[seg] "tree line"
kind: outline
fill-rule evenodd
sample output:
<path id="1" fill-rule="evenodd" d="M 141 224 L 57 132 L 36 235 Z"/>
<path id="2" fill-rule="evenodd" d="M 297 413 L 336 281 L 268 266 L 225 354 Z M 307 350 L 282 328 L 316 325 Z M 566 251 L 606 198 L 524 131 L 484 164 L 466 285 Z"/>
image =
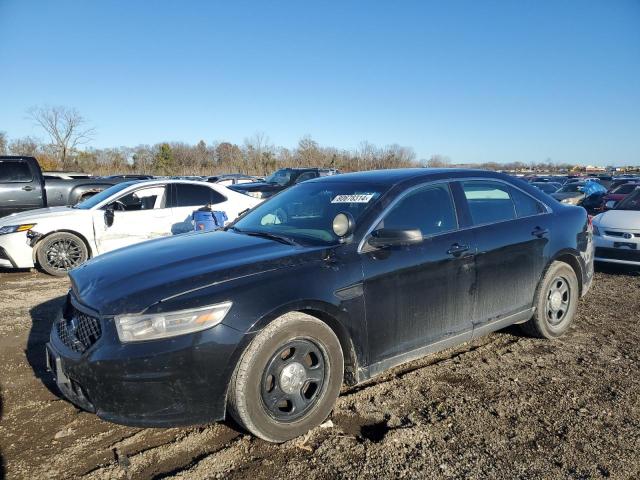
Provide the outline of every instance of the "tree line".
<path id="1" fill-rule="evenodd" d="M 385 168 L 461 166 L 465 167 L 517 171 L 530 170 L 551 172 L 571 169 L 574 165 L 554 163 L 550 161 L 526 164 L 522 162 L 503 164 L 493 162 L 473 164 L 457 165 L 444 155 L 433 155 L 429 158 L 418 160 L 412 148 L 395 144 L 379 147 L 364 141 L 354 151 L 322 146 L 308 136 L 302 138 L 294 148 L 279 147 L 272 145 L 264 134 L 258 133 L 248 138 L 240 145 L 224 141 L 206 143 L 203 139 L 194 145 L 182 142 L 163 142 L 152 145 L 140 145 L 132 147 L 92 148 L 86 146 L 95 133 L 86 120 L 77 110 L 63 107 L 32 107 L 28 112 L 29 119 L 47 135 L 48 141 L 32 137 L 9 138 L 5 132 L 0 132 L 0 154 L 32 156 L 37 158 L 43 170 L 55 170 L 78 171 L 99 175 L 132 173 L 158 175 L 214 175 L 222 173 L 239 173 L 263 176 L 283 167 L 309 167 L 334 168 L 344 172 Z"/>

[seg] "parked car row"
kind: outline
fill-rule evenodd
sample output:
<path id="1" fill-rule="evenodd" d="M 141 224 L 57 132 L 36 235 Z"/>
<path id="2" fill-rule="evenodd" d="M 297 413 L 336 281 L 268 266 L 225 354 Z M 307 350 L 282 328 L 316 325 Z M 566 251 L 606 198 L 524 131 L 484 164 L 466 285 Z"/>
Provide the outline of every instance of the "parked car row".
<path id="1" fill-rule="evenodd" d="M 184 233 L 192 230 L 191 215 L 195 209 L 208 205 L 225 213 L 228 219 L 233 220 L 242 212 L 259 204 L 260 200 L 238 193 L 218 184 L 181 180 L 166 180 L 123 181 L 72 207 L 64 206 L 39 209 L 11 215 L 0 219 L 0 267 L 11 268 L 31 268 L 37 265 L 46 272 L 53 275 L 65 275 L 69 270 L 82 264 L 89 259 L 119 248 L 151 239 Z"/>
<path id="2" fill-rule="evenodd" d="M 354 385 L 420 356 L 450 347 L 515 323 L 529 334 L 548 339 L 560 337 L 571 325 L 580 297 L 586 294 L 592 282 L 594 254 L 591 227 L 584 209 L 560 203 L 525 182 L 494 172 L 447 169 L 401 169 L 321 176 L 295 185 L 263 202 L 215 184 L 182 180 L 156 180 L 115 186 L 74 208 L 59 213 L 100 232 L 120 224 L 135 229 L 144 222 L 124 217 L 160 207 L 180 208 L 183 188 L 210 189 L 209 195 L 227 195 L 236 215 L 251 200 L 255 206 L 219 231 L 169 236 L 121 248 L 96 256 L 70 271 L 71 288 L 62 314 L 55 320 L 46 349 L 48 366 L 66 399 L 108 421 L 140 426 L 170 426 L 219 421 L 230 415 L 248 431 L 268 441 L 281 442 L 300 435 L 324 421 L 331 410 L 343 383 Z M 40 219 L 27 218 L 34 228 L 21 225 L 12 235 L 27 240 L 25 229 L 36 232 Z M 186 211 L 167 222 L 181 221 Z M 96 251 L 102 240 L 94 238 Z"/>
<path id="3" fill-rule="evenodd" d="M 71 206 L 83 201 L 114 184 L 133 180 L 166 179 L 177 179 L 208 182 L 228 186 L 241 193 L 259 199 L 264 199 L 293 185 L 310 179 L 340 173 L 333 169 L 307 168 L 290 168 L 280 169 L 265 179 L 260 177 L 241 174 L 224 174 L 213 176 L 187 176 L 155 177 L 150 175 L 128 174 L 96 177 L 88 174 L 73 172 L 42 172 L 36 159 L 32 157 L 12 156 L 2 156 L 0 160 L 0 217 L 15 213 L 50 206 Z"/>
<path id="4" fill-rule="evenodd" d="M 602 262 L 615 263 L 640 266 L 640 187 L 636 186 L 633 191 L 620 201 L 610 205 L 608 210 L 595 216 L 592 221 L 595 244 L 595 260 Z M 608 202 L 615 202 L 613 199 Z"/>
<path id="5" fill-rule="evenodd" d="M 621 177 L 581 177 L 571 178 L 554 176 L 556 177 L 533 177 L 526 179 L 532 185 L 564 203 L 583 206 L 591 214 L 596 214 L 606 210 L 622 200 L 640 185 L 640 178 L 629 176 Z M 603 187 L 594 192 L 585 192 L 585 187 L 588 182 L 596 182 Z"/>

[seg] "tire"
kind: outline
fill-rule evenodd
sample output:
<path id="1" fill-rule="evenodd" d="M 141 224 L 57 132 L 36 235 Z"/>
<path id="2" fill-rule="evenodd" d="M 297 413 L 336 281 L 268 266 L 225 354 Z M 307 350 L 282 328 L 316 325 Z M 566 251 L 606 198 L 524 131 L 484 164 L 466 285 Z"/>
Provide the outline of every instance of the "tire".
<path id="1" fill-rule="evenodd" d="M 291 312 L 275 320 L 266 327 L 253 339 L 240 358 L 229 385 L 228 396 L 228 411 L 239 424 L 254 435 L 270 442 L 280 443 L 299 436 L 323 422 L 331 411 L 337 398 L 342 384 L 344 368 L 342 348 L 334 332 L 324 323 L 309 315 L 298 312 Z"/>
<path id="2" fill-rule="evenodd" d="M 560 337 L 568 330 L 575 316 L 579 299 L 579 284 L 575 272 L 571 266 L 563 262 L 554 261 L 545 274 L 538 287 L 535 300 L 535 311 L 532 318 L 520 326 L 525 333 L 534 337 L 552 339 Z"/>
<path id="3" fill-rule="evenodd" d="M 88 258 L 88 250 L 86 245 L 82 239 L 76 235 L 66 232 L 58 232 L 50 235 L 41 240 L 37 246 L 36 255 L 38 264 L 42 270 L 51 275 L 56 276 L 63 276 L 67 275 L 68 271 L 84 263 Z"/>

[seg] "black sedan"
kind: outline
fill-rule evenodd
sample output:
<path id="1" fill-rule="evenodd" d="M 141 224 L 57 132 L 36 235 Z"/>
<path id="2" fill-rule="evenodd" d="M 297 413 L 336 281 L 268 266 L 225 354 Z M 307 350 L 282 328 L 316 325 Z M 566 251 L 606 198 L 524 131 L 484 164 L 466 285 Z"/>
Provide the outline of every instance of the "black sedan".
<path id="1" fill-rule="evenodd" d="M 589 290 L 593 274 L 592 236 L 585 209 L 561 204 L 520 180 L 492 172 L 465 170 L 410 169 L 366 172 L 327 177 L 299 184 L 251 210 L 224 231 L 190 234 L 147 242 L 99 256 L 71 272 L 72 287 L 64 310 L 54 324 L 47 348 L 48 363 L 63 394 L 73 403 L 110 421 L 139 426 L 171 426 L 223 420 L 228 413 L 254 435 L 278 443 L 300 435 L 323 421 L 329 415 L 343 383 L 355 385 L 399 364 L 517 323 L 530 335 L 552 339 L 565 333 L 573 320 L 580 296 Z"/>

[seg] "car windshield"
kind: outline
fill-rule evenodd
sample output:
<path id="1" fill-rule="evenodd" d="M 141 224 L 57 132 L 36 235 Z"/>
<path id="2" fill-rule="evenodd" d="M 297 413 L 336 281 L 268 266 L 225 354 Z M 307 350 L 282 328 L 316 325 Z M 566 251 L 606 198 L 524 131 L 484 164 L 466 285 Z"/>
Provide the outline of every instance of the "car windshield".
<path id="1" fill-rule="evenodd" d="M 84 201 L 74 206 L 73 208 L 84 209 L 90 209 L 94 207 L 110 197 L 115 194 L 121 191 L 138 182 L 132 182 L 125 182 L 114 185 L 96 194 Z"/>
<path id="2" fill-rule="evenodd" d="M 334 245 L 338 240 L 332 229 L 334 217 L 339 213 L 344 212 L 351 215 L 356 225 L 363 214 L 384 192 L 386 187 L 364 183 L 349 183 L 314 182 L 298 184 L 257 207 L 235 223 L 232 229 L 241 233 L 268 235 L 288 239 L 293 243 L 316 245 Z"/>
<path id="3" fill-rule="evenodd" d="M 272 183 L 280 185 L 286 185 L 290 182 L 292 171 L 288 169 L 282 169 L 275 172 L 264 180 L 268 183 Z"/>
<path id="4" fill-rule="evenodd" d="M 640 188 L 635 190 L 616 205 L 615 210 L 623 210 L 640 211 Z"/>

